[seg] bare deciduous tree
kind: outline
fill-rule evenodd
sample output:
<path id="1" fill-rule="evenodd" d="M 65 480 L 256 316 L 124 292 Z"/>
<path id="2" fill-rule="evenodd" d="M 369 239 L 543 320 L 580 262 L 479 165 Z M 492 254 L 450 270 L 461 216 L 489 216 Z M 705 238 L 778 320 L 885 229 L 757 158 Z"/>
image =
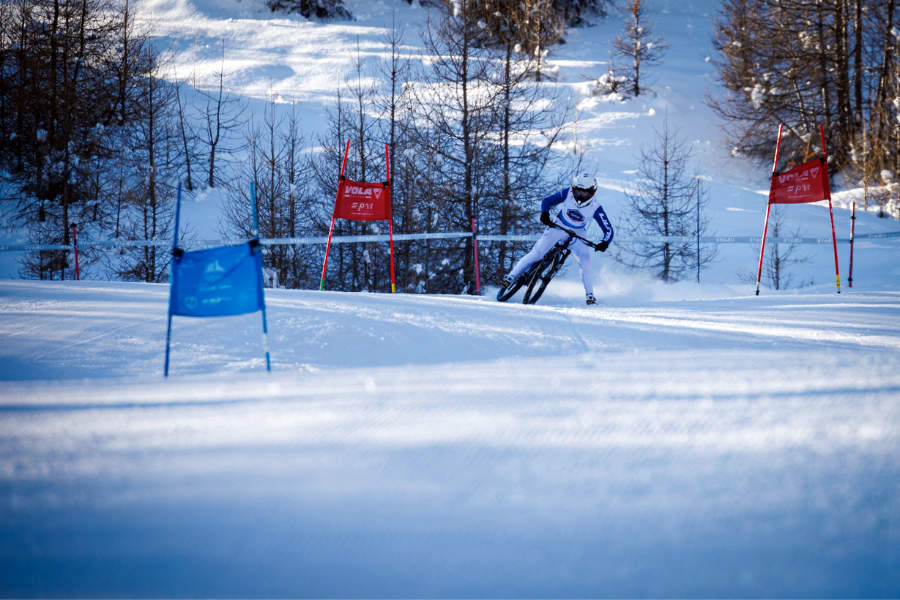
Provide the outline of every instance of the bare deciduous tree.
<path id="1" fill-rule="evenodd" d="M 639 96 L 641 92 L 641 69 L 648 66 L 660 62 L 668 46 L 662 37 L 656 36 L 653 28 L 646 15 L 646 10 L 643 0 L 631 0 L 628 10 L 628 16 L 626 20 L 624 30 L 617 35 L 613 43 L 613 50 L 616 55 L 625 58 L 630 64 L 627 75 L 631 90 L 635 96 Z"/>
<path id="2" fill-rule="evenodd" d="M 112 262 L 114 271 L 121 279 L 148 282 L 159 282 L 165 279 L 169 263 L 168 252 L 152 243 L 169 236 L 173 224 L 175 204 L 175 186 L 171 183 L 176 180 L 181 161 L 177 128 L 174 86 L 162 78 L 158 56 L 147 50 L 146 55 L 150 70 L 139 84 L 139 112 L 129 144 L 129 163 L 131 172 L 140 175 L 123 182 L 129 188 L 117 221 L 121 239 L 132 241 L 151 242 L 147 245 L 124 249 Z"/>
<path id="3" fill-rule="evenodd" d="M 879 169 L 899 170 L 896 124 L 883 109 L 900 95 L 900 82 L 897 77 L 896 0 L 865 1 L 861 0 L 724 0 L 722 14 L 715 26 L 714 44 L 720 55 L 715 65 L 726 93 L 708 101 L 715 111 L 729 122 L 735 151 L 765 160 L 771 155 L 779 122 L 793 134 L 794 144 L 801 144 L 803 133 L 815 130 L 820 123 L 825 127 L 834 173 L 848 167 L 852 145 L 859 147 L 863 128 L 867 129 L 871 148 L 883 148 Z M 782 146 L 787 153 L 798 149 Z"/>
<path id="4" fill-rule="evenodd" d="M 441 159 L 445 187 L 443 192 L 447 205 L 443 214 L 445 221 L 458 229 L 468 230 L 477 219 L 480 206 L 489 185 L 490 166 L 497 158 L 497 147 L 488 140 L 496 128 L 497 89 L 490 82 L 490 52 L 478 44 L 481 31 L 476 13 L 470 3 L 462 2 L 442 12 L 438 23 L 429 20 L 423 37 L 426 51 L 435 57 L 428 75 L 432 85 L 424 91 L 416 90 L 418 116 L 441 142 L 442 146 L 436 149 Z M 458 287 L 474 294 L 476 281 L 472 238 L 466 238 Z"/>
<path id="5" fill-rule="evenodd" d="M 204 92 L 205 104 L 201 109 L 200 119 L 203 124 L 203 131 L 200 139 L 207 156 L 207 170 L 206 185 L 214 188 L 218 180 L 216 173 L 217 160 L 221 159 L 222 154 L 229 155 L 240 149 L 238 141 L 238 131 L 245 124 L 244 107 L 240 100 L 225 91 L 225 71 L 224 62 L 225 46 L 223 40 L 222 55 L 222 63 L 215 75 L 214 87 L 212 91 Z"/>
<path id="6" fill-rule="evenodd" d="M 637 179 L 634 189 L 626 194 L 631 204 L 631 212 L 625 221 L 617 258 L 629 266 L 649 269 L 662 281 L 670 282 L 681 279 L 700 262 L 701 266 L 710 262 L 715 254 L 715 248 L 701 247 L 699 258 L 695 240 L 698 234 L 702 236 L 707 225 L 703 220 L 697 223 L 698 201 L 702 209 L 704 201 L 699 197 L 696 180 L 687 173 L 691 157 L 691 149 L 670 129 L 666 118 L 653 146 L 642 150 Z"/>
<path id="7" fill-rule="evenodd" d="M 535 230 L 538 226 L 533 213 L 533 200 L 546 194 L 544 170 L 551 158 L 550 149 L 557 141 L 568 116 L 568 110 L 550 110 L 551 106 L 559 106 L 560 98 L 549 93 L 548 89 L 535 82 L 541 59 L 530 54 L 517 52 L 518 42 L 512 32 L 516 29 L 515 15 L 511 15 L 509 22 L 498 31 L 500 68 L 491 73 L 492 80 L 497 89 L 496 117 L 498 160 L 494 168 L 498 184 L 486 198 L 491 209 L 487 219 L 483 218 L 481 226 L 504 235 L 508 233 Z M 486 254 L 488 259 L 484 269 L 492 279 L 499 280 L 513 265 L 515 243 L 500 242 L 494 251 Z"/>
<path id="8" fill-rule="evenodd" d="M 776 205 L 772 207 L 770 216 L 772 241 L 769 252 L 764 262 L 763 269 L 764 276 L 774 290 L 786 289 L 794 285 L 794 279 L 789 269 L 792 265 L 808 262 L 808 257 L 798 255 L 797 251 L 799 246 L 796 242 L 787 240 L 783 237 L 786 233 L 781 209 Z M 812 282 L 805 282 L 799 285 L 807 285 Z M 793 239 L 799 236 L 794 232 Z"/>
<path id="9" fill-rule="evenodd" d="M 17 0 L 3 3 L 0 38 L 0 161 L 22 191 L 18 218 L 36 244 L 70 244 L 71 225 L 78 224 L 80 231 L 99 230 L 105 226 L 104 174 L 113 170 L 114 160 L 135 119 L 139 86 L 147 73 L 143 49 L 147 37 L 135 31 L 128 3 L 112 0 Z M 24 257 L 22 274 L 29 277 L 64 278 L 71 272 L 66 251 L 46 251 Z"/>
<path id="10" fill-rule="evenodd" d="M 188 192 L 194 190 L 192 166 L 196 151 L 197 137 L 187 115 L 187 104 L 183 95 L 184 82 L 178 81 L 177 75 L 174 93 L 177 110 L 178 127 L 178 131 L 181 142 L 182 149 L 185 168 L 185 186 Z"/>

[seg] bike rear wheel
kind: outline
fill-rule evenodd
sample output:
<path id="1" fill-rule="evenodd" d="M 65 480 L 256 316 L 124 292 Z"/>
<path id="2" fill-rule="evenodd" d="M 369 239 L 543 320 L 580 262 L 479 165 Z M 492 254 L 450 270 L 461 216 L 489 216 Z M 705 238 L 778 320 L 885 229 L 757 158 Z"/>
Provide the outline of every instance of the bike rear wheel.
<path id="1" fill-rule="evenodd" d="M 532 304 L 536 303 L 543 293 L 558 269 L 561 262 L 559 261 L 561 253 L 556 249 L 552 249 L 538 265 L 530 279 L 523 300 L 523 304 Z"/>

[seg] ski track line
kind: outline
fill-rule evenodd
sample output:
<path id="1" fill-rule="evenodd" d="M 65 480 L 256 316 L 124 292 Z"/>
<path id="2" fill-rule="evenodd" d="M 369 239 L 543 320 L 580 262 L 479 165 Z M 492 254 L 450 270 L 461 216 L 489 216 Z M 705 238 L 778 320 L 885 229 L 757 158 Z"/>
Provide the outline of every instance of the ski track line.
<path id="1" fill-rule="evenodd" d="M 811 331 L 807 328 L 766 325 L 745 325 L 733 322 L 727 324 L 683 316 L 668 317 L 633 314 L 608 314 L 601 318 L 612 322 L 640 324 L 682 329 L 689 329 L 736 334 L 747 334 L 754 337 L 773 337 L 795 341 L 800 340 L 821 343 L 827 343 L 896 350 L 900 350 L 900 338 L 873 334 L 852 334 L 818 329 Z"/>
<path id="2" fill-rule="evenodd" d="M 89 336 L 78 339 L 74 341 L 57 341 L 51 349 L 42 352 L 36 351 L 26 356 L 30 359 L 47 359 L 66 354 L 72 349 L 96 343 L 96 342 L 106 339 L 123 331 L 134 331 L 136 323 L 130 322 L 122 325 L 114 326 L 110 326 Z M 167 318 L 163 316 L 157 317 L 147 317 L 145 314 L 142 318 L 143 323 L 152 322 L 165 322 Z M 81 331 L 75 335 L 81 335 L 85 332 Z M 105 318 L 109 315 L 108 314 L 100 315 Z M 117 321 L 120 319 L 113 317 Z"/>
<path id="3" fill-rule="evenodd" d="M 91 381 L 15 382 L 4 384 L 0 411 L 80 410 L 211 405 L 285 403 L 325 401 L 337 406 L 356 403 L 359 398 L 396 405 L 439 405 L 451 398 L 454 405 L 483 402 L 480 398 L 498 399 L 540 397 L 575 400 L 610 399 L 621 402 L 645 401 L 650 402 L 701 399 L 711 401 L 750 401 L 776 397 L 784 399 L 817 396 L 896 396 L 900 388 L 900 374 L 889 360 L 867 378 L 853 378 L 854 365 L 846 359 L 847 349 L 823 362 L 820 353 L 809 356 L 786 374 L 780 365 L 793 353 L 782 351 L 761 351 L 748 358 L 743 350 L 710 350 L 688 353 L 677 351 L 603 354 L 605 367 L 620 374 L 612 390 L 600 383 L 572 387 L 583 367 L 590 367 L 596 359 L 587 355 L 519 360 L 506 358 L 467 363 L 464 368 L 451 364 L 370 367 L 364 374 L 352 368 L 323 369 L 315 373 L 296 374 L 287 367 L 274 374 L 204 376 L 188 375 L 164 381 L 136 381 L 132 378 L 97 379 L 103 386 L 91 385 Z M 805 377 L 790 377 L 791 372 L 803 373 Z M 770 377 L 773 370 L 784 377 Z M 697 370 L 696 365 L 711 365 Z"/>

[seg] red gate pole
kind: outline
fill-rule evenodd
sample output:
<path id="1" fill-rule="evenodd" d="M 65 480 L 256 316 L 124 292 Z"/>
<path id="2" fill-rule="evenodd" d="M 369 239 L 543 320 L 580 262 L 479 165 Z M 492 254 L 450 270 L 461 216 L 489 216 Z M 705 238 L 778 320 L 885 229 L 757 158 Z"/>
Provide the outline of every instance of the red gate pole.
<path id="1" fill-rule="evenodd" d="M 345 148 L 345 154 L 342 163 L 335 202 L 335 206 L 333 210 L 333 214 L 329 230 L 328 238 L 320 281 L 320 291 L 324 290 L 325 278 L 330 247 L 335 220 L 335 214 L 338 200 L 341 199 L 344 182 L 344 174 L 349 148 L 350 141 L 348 138 Z"/>
<path id="2" fill-rule="evenodd" d="M 848 287 L 852 289 L 853 275 L 853 267 L 854 245 L 855 223 L 856 218 L 855 213 L 856 203 L 852 202 L 851 219 L 850 242 L 850 259 L 849 266 Z"/>
<path id="3" fill-rule="evenodd" d="M 75 270 L 76 280 L 80 280 L 80 275 L 79 254 L 78 249 L 76 229 L 76 225 L 72 222 L 71 226 L 73 243 L 75 263 Z"/>
<path id="4" fill-rule="evenodd" d="M 840 293 L 840 283 L 837 248 L 836 241 L 836 234 L 835 232 L 831 198 L 829 191 L 828 199 L 829 215 L 831 222 L 833 245 L 835 264 L 836 290 L 839 295 Z"/>
<path id="5" fill-rule="evenodd" d="M 473 215 L 471 223 L 472 223 L 473 244 L 474 250 L 474 264 L 476 284 L 476 291 L 477 295 L 481 295 L 480 286 L 480 276 L 479 259 L 477 235 L 476 230 L 475 219 Z"/>
<path id="6" fill-rule="evenodd" d="M 770 180 L 770 192 L 768 200 L 760 252 L 756 285 L 756 295 L 759 295 L 762 268 L 763 264 L 764 251 L 767 234 L 767 229 L 771 206 L 772 185 L 774 185 L 774 178 L 776 174 L 777 164 L 782 136 L 783 124 L 780 124 L 779 127 L 772 173 Z"/>
<path id="7" fill-rule="evenodd" d="M 758 297 L 760 290 L 761 275 L 763 264 L 764 251 L 767 234 L 767 229 L 771 206 L 771 202 L 767 203 L 767 207 L 764 224 L 764 228 L 762 236 L 762 240 L 758 268 L 758 272 L 756 284 L 756 291 L 755 293 Z"/>
<path id="8" fill-rule="evenodd" d="M 832 232 L 835 267 L 836 285 L 837 293 L 840 294 L 840 284 L 837 248 L 831 197 L 830 190 L 830 183 L 827 174 L 827 155 L 825 143 L 824 128 L 820 123 L 820 132 L 823 156 L 822 161 L 826 171 L 826 176 L 824 182 L 826 195 L 828 200 L 828 206 Z"/>
<path id="9" fill-rule="evenodd" d="M 391 293 L 396 293 L 394 257 L 393 232 L 392 221 L 392 202 L 389 202 L 388 208 L 389 210 L 389 235 L 390 257 L 391 289 Z M 386 158 L 386 173 L 388 190 L 390 194 L 390 174 L 389 151 L 389 146 L 386 142 L 385 146 Z M 388 197 L 392 198 L 392 195 Z"/>
<path id="10" fill-rule="evenodd" d="M 391 271 L 391 293 L 396 293 L 396 291 L 394 261 L 393 234 L 392 219 L 389 219 L 389 237 L 390 249 Z"/>

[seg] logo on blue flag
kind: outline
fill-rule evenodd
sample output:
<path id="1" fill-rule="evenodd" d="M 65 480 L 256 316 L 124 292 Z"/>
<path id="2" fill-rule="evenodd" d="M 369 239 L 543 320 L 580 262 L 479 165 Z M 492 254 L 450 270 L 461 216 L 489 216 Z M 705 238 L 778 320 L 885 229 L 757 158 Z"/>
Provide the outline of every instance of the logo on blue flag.
<path id="1" fill-rule="evenodd" d="M 211 248 L 197 251 L 185 252 L 173 260 L 172 271 L 171 311 L 173 315 L 204 317 L 236 315 L 264 310 L 262 275 L 262 259 L 260 250 L 249 243 Z"/>

